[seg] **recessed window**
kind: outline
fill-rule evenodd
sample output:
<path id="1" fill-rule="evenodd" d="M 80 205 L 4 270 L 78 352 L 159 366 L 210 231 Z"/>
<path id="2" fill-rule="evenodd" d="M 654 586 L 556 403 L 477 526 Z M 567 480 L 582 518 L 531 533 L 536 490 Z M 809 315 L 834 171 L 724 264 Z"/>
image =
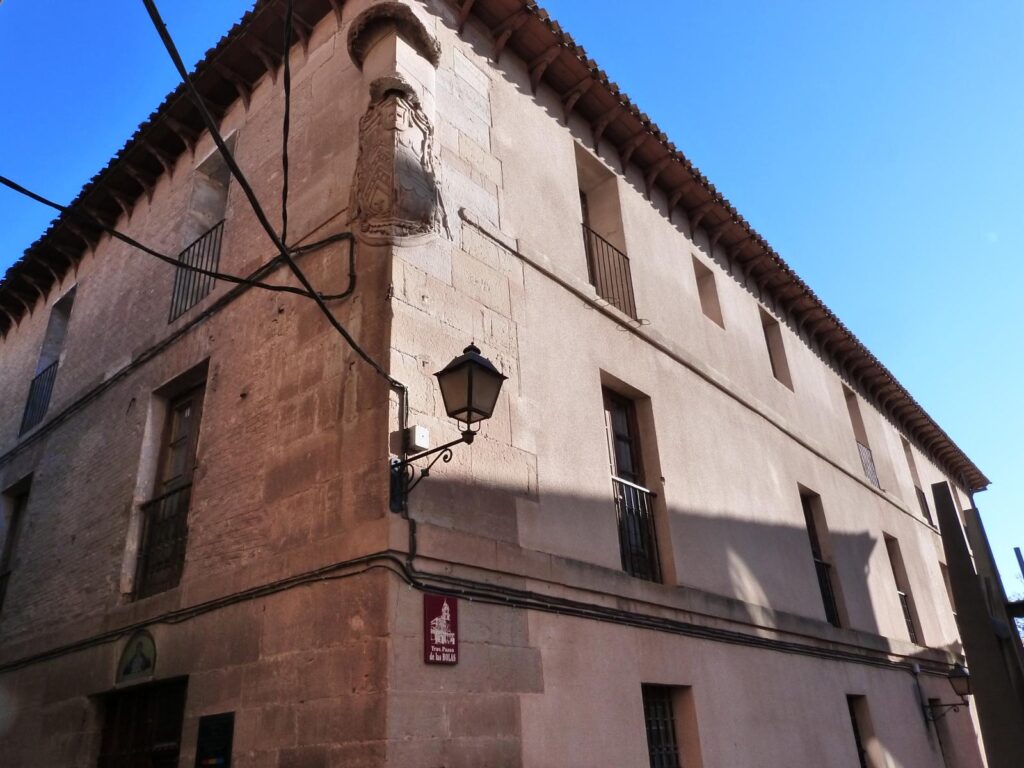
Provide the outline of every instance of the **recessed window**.
<path id="1" fill-rule="evenodd" d="M 702 764 L 692 690 L 689 686 L 669 686 L 644 684 L 642 691 L 647 746 L 650 768 L 699 768 Z"/>
<path id="2" fill-rule="evenodd" d="M 133 766 L 138 765 L 177 766 L 181 747 L 181 735 L 184 718 L 187 684 L 187 680 L 177 680 L 125 689 L 103 697 L 103 727 L 98 766 Z"/>
<path id="3" fill-rule="evenodd" d="M 849 417 L 855 438 L 864 473 L 870 482 L 877 488 L 881 488 L 880 482 L 869 443 L 857 396 L 853 391 L 844 386 L 843 391 Z"/>
<path id="4" fill-rule="evenodd" d="M 55 303 L 50 314 L 34 377 L 30 386 L 19 434 L 25 433 L 40 423 L 47 412 L 52 394 L 61 355 L 63 351 L 68 327 L 76 293 L 75 286 Z"/>
<path id="5" fill-rule="evenodd" d="M 8 489 L 2 496 L 2 510 L 0 510 L 0 542 L 0 612 L 3 611 L 9 583 L 15 564 L 15 555 L 20 535 L 24 525 L 25 512 L 27 507 L 31 483 L 31 478 L 26 478 Z"/>
<path id="6" fill-rule="evenodd" d="M 928 502 L 927 496 L 923 490 L 913 453 L 912 448 L 908 440 L 901 436 L 902 445 L 907 463 L 915 490 L 917 502 L 924 518 L 929 524 L 934 525 L 934 522 Z"/>
<path id="7" fill-rule="evenodd" d="M 638 319 L 632 282 L 630 261 L 626 253 L 619 198 L 617 177 L 598 160 L 577 144 L 576 157 L 583 237 L 585 246 L 589 279 L 600 297 L 633 319 Z"/>
<path id="8" fill-rule="evenodd" d="M 219 151 L 215 151 L 195 169 L 192 179 L 192 189 L 183 228 L 185 246 L 177 258 L 183 266 L 175 270 L 172 298 L 168 322 L 173 321 L 209 294 L 215 282 L 214 278 L 183 267 L 196 267 L 209 271 L 218 271 L 229 183 L 231 176 L 225 160 Z M 229 140 L 229 147 L 233 147 L 233 135 Z"/>
<path id="9" fill-rule="evenodd" d="M 957 616 L 956 604 L 954 598 L 953 591 L 949 574 L 948 568 L 945 564 L 940 562 L 939 565 L 947 597 L 947 598 L 955 621 Z"/>
<path id="10" fill-rule="evenodd" d="M 789 389 L 793 390 L 793 384 L 784 345 L 781 327 L 778 321 L 763 309 L 759 308 L 761 323 L 772 372 L 775 378 Z"/>
<path id="11" fill-rule="evenodd" d="M 878 747 L 866 697 L 862 695 L 848 695 L 847 701 L 854 746 L 860 768 L 881 768 L 877 753 Z"/>
<path id="12" fill-rule="evenodd" d="M 142 598 L 173 588 L 179 583 L 184 566 L 188 535 L 188 520 L 205 390 L 205 366 L 170 386 L 166 399 L 161 398 L 166 407 L 163 427 L 160 439 L 158 466 L 153 498 L 141 506 L 141 539 L 138 558 L 135 595 Z"/>
<path id="13" fill-rule="evenodd" d="M 907 574 L 899 543 L 894 537 L 884 534 L 884 541 L 896 588 L 898 598 L 910 641 L 919 645 L 924 645 L 920 630 L 920 625 L 915 602 L 910 588 Z"/>
<path id="14" fill-rule="evenodd" d="M 660 581 L 662 577 L 655 521 L 654 495 L 646 486 L 636 408 L 633 401 L 605 388 L 603 392 L 605 420 L 612 485 L 618 523 L 622 568 L 631 575 L 649 581 Z"/>
<path id="15" fill-rule="evenodd" d="M 703 314 L 724 329 L 724 322 L 715 280 L 715 275 L 713 271 L 694 256 L 692 259 L 700 303 Z"/>
<path id="16" fill-rule="evenodd" d="M 844 621 L 841 596 L 838 578 L 832 563 L 832 552 L 830 539 L 820 496 L 810 491 L 801 490 L 801 501 L 812 557 L 814 564 L 826 619 L 830 623 L 837 627 L 844 626 Z"/>

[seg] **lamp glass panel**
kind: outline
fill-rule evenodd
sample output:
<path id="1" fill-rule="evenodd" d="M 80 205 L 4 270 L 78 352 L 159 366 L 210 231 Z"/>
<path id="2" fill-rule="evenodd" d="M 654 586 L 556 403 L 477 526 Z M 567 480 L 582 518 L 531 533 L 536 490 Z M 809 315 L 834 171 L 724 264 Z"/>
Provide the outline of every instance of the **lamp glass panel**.
<path id="1" fill-rule="evenodd" d="M 965 697 L 971 694 L 971 684 L 969 674 L 962 668 L 958 668 L 949 674 L 949 680 L 954 691 L 958 696 Z"/>
<path id="2" fill-rule="evenodd" d="M 462 365 L 455 369 L 446 372 L 438 377 L 438 381 L 447 414 L 452 418 L 465 420 L 464 415 L 469 406 L 469 373 L 468 366 Z"/>
<path id="3" fill-rule="evenodd" d="M 480 368 L 473 371 L 472 399 L 473 421 L 491 418 L 503 381 L 502 375 Z"/>

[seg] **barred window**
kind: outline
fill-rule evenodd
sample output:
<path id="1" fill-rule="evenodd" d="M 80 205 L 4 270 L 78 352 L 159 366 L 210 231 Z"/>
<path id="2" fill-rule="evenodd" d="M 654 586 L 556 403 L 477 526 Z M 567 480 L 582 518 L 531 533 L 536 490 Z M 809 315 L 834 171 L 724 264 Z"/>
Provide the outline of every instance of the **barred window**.
<path id="1" fill-rule="evenodd" d="M 679 745 L 677 741 L 676 726 L 673 707 L 673 690 L 670 686 L 652 685 L 642 685 L 642 692 L 650 768 L 682 768 Z"/>

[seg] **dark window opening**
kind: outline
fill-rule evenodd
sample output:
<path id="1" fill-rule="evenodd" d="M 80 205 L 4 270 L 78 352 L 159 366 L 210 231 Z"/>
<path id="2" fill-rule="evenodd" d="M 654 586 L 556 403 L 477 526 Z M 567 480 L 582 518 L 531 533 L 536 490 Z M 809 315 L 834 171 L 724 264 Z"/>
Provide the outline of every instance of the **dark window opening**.
<path id="1" fill-rule="evenodd" d="M 923 517 L 930 525 L 934 525 L 934 522 L 926 494 L 923 490 L 917 467 L 909 441 L 905 438 L 901 437 L 902 446 L 915 490 L 917 501 Z"/>
<path id="2" fill-rule="evenodd" d="M 24 519 L 29 497 L 31 482 L 29 477 L 13 486 L 3 494 L 3 543 L 0 552 L 0 613 L 2 613 L 5 603 L 9 582 L 14 566 L 15 553 L 24 523 Z"/>
<path id="3" fill-rule="evenodd" d="M 604 393 L 605 421 L 614 498 L 618 524 L 622 565 L 626 572 L 638 578 L 653 581 L 662 580 L 654 515 L 654 495 L 645 485 L 635 405 L 632 401 L 606 389 Z"/>
<path id="4" fill-rule="evenodd" d="M 820 498 L 817 494 L 805 491 L 801 493 L 801 502 L 820 591 L 827 621 L 834 626 L 839 627 L 843 626 L 837 578 L 831 562 L 830 542 Z"/>
<path id="5" fill-rule="evenodd" d="M 187 685 L 187 679 L 136 687 L 110 694 L 103 698 L 104 719 L 98 768 L 177 768 L 179 755 Z"/>
<path id="6" fill-rule="evenodd" d="M 48 409 L 52 394 L 61 355 L 63 351 L 68 327 L 77 288 L 73 288 L 54 304 L 48 322 L 34 377 L 31 383 L 21 424 L 19 434 L 24 434 L 42 421 Z"/>
<path id="7" fill-rule="evenodd" d="M 854 742 L 860 768 L 873 768 L 869 759 L 865 744 L 865 726 L 863 710 L 866 706 L 863 696 L 847 696 L 847 701 Z"/>
<path id="8" fill-rule="evenodd" d="M 650 768 L 682 768 L 673 707 L 673 689 L 667 686 L 653 685 L 642 685 L 642 692 L 648 751 Z"/>
<path id="9" fill-rule="evenodd" d="M 234 722 L 235 716 L 233 712 L 204 716 L 199 719 L 195 764 L 196 768 L 205 768 L 209 766 L 219 768 L 230 768 L 232 751 Z"/>
<path id="10" fill-rule="evenodd" d="M 884 534 L 884 541 L 897 591 L 898 598 L 910 641 L 915 644 L 923 645 L 920 632 L 915 602 L 911 593 L 908 579 L 899 543 L 895 538 Z"/>

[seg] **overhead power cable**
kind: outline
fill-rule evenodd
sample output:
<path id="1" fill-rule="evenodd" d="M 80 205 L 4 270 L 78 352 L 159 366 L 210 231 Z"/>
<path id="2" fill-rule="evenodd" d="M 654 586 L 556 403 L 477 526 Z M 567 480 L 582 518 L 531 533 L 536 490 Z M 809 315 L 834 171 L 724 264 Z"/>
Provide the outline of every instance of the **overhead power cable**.
<path id="1" fill-rule="evenodd" d="M 292 286 L 271 284 L 218 271 L 205 269 L 185 262 L 156 250 L 106 224 L 98 218 L 71 207 L 60 204 L 45 197 L 0 174 L 0 184 L 15 192 L 55 210 L 65 215 L 100 229 L 115 238 L 149 255 L 178 269 L 189 271 L 234 284 L 245 285 L 269 291 L 288 293 L 313 298 L 306 290 Z M 292 249 L 292 255 L 302 255 L 342 240 L 348 240 L 350 254 L 349 286 L 344 292 L 337 294 L 319 294 L 320 298 L 327 300 L 335 300 L 347 297 L 353 290 L 355 281 L 354 256 L 351 233 L 344 232 Z"/>
<path id="2" fill-rule="evenodd" d="M 145 7 L 194 104 L 231 172 L 248 200 L 260 224 L 278 251 L 284 262 L 307 291 L 331 325 L 357 354 L 379 375 L 404 397 L 407 387 L 388 374 L 381 365 L 366 352 L 336 318 L 315 290 L 307 277 L 294 261 L 268 218 L 248 181 L 219 132 L 216 122 L 209 112 L 203 99 L 196 88 L 166 27 L 153 0 L 142 0 Z"/>
<path id="3" fill-rule="evenodd" d="M 289 173 L 289 162 L 288 149 L 290 130 L 291 87 L 290 54 L 292 33 L 293 11 L 293 0 L 287 0 L 284 29 L 283 50 L 283 78 L 284 112 L 282 127 L 282 169 L 281 214 L 282 219 L 281 242 L 287 244 Z"/>

